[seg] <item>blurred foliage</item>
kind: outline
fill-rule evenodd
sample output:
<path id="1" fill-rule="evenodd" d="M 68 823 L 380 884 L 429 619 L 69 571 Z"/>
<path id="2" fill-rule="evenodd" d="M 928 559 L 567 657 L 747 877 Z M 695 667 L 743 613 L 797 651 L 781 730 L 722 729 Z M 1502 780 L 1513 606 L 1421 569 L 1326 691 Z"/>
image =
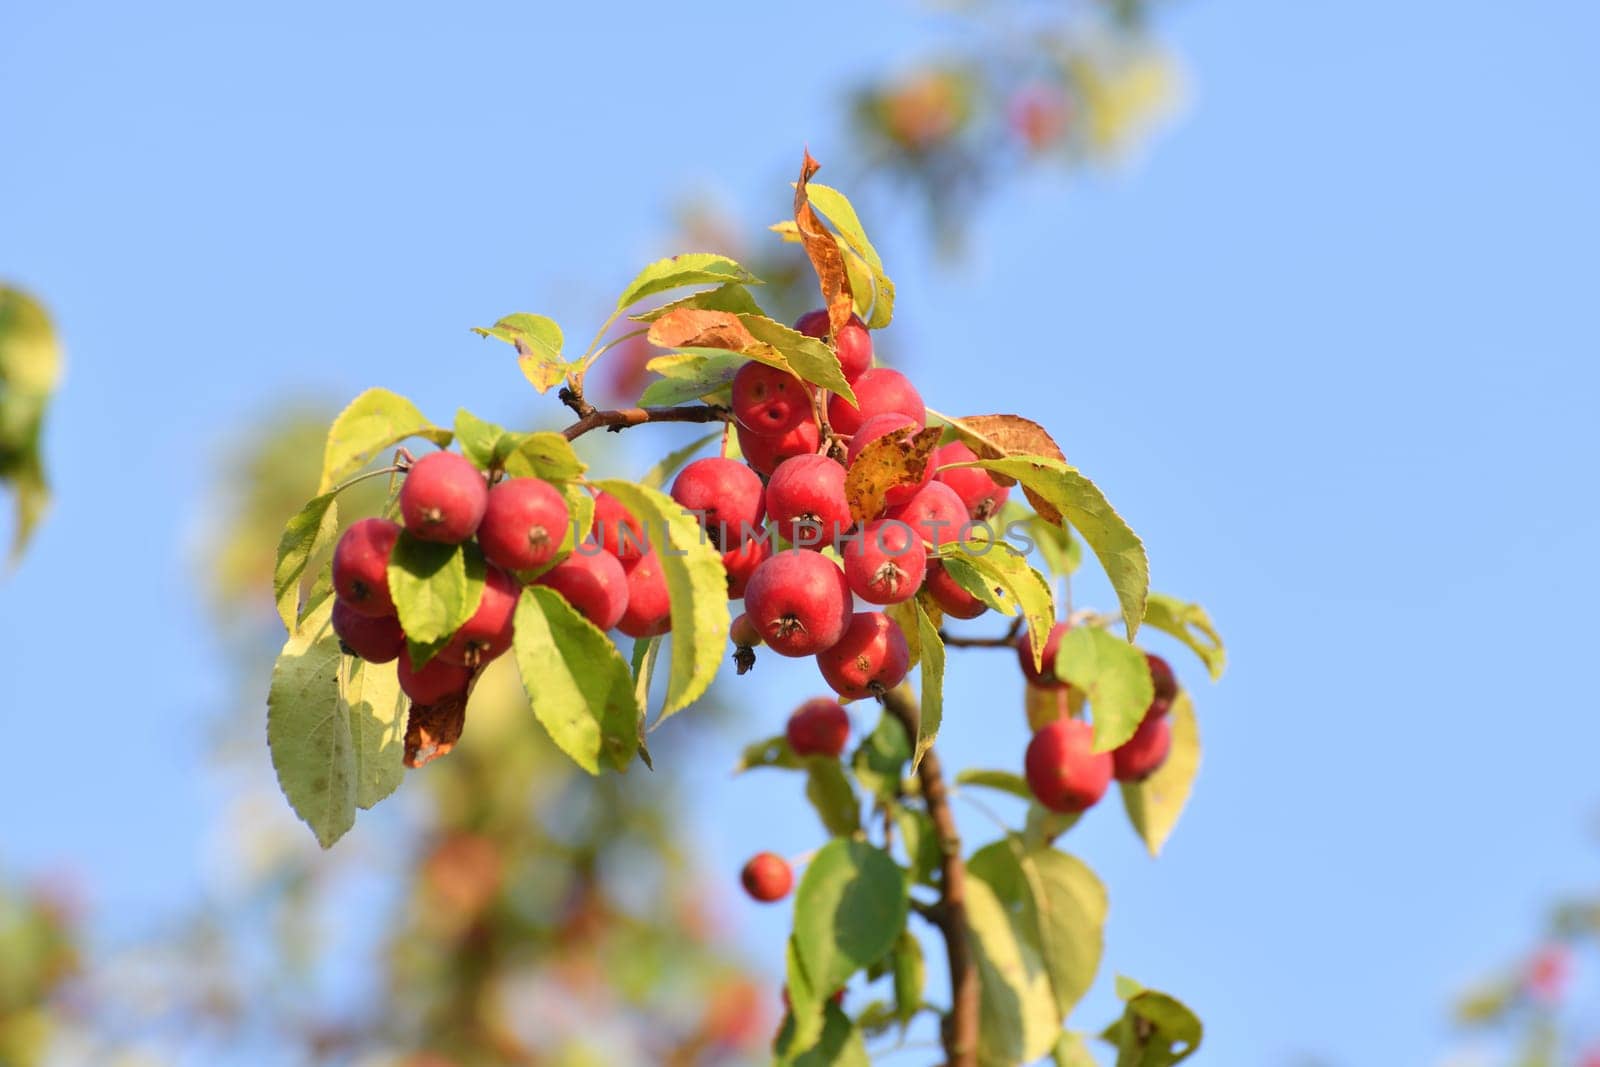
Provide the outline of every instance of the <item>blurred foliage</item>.
<path id="1" fill-rule="evenodd" d="M 47 407 L 61 375 L 62 355 L 48 314 L 40 303 L 19 289 L 0 285 L 0 482 L 8 483 L 15 500 L 11 556 L 14 561 L 23 551 L 49 503 L 49 489 L 40 452 L 42 431 Z"/>
<path id="2" fill-rule="evenodd" d="M 76 970 L 78 955 L 68 907 L 59 894 L 42 889 L 25 891 L 0 883 L 0 1065 L 24 1067 L 41 1062 L 59 1021 L 48 1005 Z"/>

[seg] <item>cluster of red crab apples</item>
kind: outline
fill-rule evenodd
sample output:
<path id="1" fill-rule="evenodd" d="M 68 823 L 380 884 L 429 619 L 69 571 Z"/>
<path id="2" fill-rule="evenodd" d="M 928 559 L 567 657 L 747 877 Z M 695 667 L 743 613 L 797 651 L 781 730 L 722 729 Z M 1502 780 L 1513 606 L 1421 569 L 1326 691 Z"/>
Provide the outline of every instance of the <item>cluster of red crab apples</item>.
<path id="1" fill-rule="evenodd" d="M 730 599 L 743 599 L 745 611 L 733 624 L 732 637 L 745 655 L 757 644 L 789 657 L 815 656 L 825 680 L 841 697 L 860 700 L 898 685 L 908 670 L 908 647 L 899 626 L 880 610 L 855 611 L 856 598 L 876 607 L 905 601 L 924 588 L 949 616 L 974 619 L 987 608 L 948 576 L 932 551 L 999 509 L 1008 492 L 980 468 L 935 469 L 976 458 L 960 442 L 944 445 L 926 466 L 922 482 L 890 489 L 883 513 L 857 524 L 845 496 L 846 468 L 871 441 L 924 429 L 924 401 L 904 374 L 872 365 L 872 340 L 859 318 L 839 329 L 834 345 L 858 403 L 832 395 L 825 407 L 832 432 L 848 444 L 843 462 L 823 452 L 812 387 L 785 371 L 752 361 L 740 369 L 732 382 L 732 407 L 743 461 L 720 456 L 695 460 L 680 472 L 670 490 L 672 498 L 700 519 L 706 539 L 722 554 Z M 334 628 L 348 650 L 372 663 L 398 659 L 400 686 L 417 703 L 434 704 L 464 691 L 475 668 L 509 649 L 520 576 L 554 589 L 597 627 L 641 639 L 666 633 L 671 626 L 669 589 L 655 549 L 635 516 L 605 492 L 597 492 L 592 529 L 579 532 L 576 549 L 552 567 L 572 519 L 561 493 L 540 478 L 520 477 L 490 483 L 467 459 L 452 452 L 434 452 L 414 462 L 405 477 L 398 501 L 405 531 L 416 539 L 455 544 L 476 537 L 488 567 L 479 609 L 421 669 L 412 667 L 387 581 L 388 560 L 402 526 L 374 517 L 352 524 L 337 544 L 333 562 Z M 804 315 L 795 326 L 810 336 L 827 336 L 826 313 Z M 820 550 L 835 547 L 838 561 Z"/>

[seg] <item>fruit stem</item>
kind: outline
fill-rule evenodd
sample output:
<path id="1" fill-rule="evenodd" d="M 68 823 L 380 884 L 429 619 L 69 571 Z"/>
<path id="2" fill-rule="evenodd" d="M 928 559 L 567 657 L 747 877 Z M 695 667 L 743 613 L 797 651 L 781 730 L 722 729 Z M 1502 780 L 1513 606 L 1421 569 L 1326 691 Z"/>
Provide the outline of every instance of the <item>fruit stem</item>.
<path id="1" fill-rule="evenodd" d="M 965 901 L 966 870 L 962 856 L 962 847 L 939 757 L 932 746 L 923 755 L 917 772 L 927 811 L 934 824 L 941 859 L 940 899 L 936 905 L 920 911 L 941 933 L 945 941 L 952 993 L 951 1008 L 942 1023 L 941 1036 L 948 1067 L 976 1067 L 977 1061 L 980 986 L 969 943 Z M 911 739 L 917 736 L 920 711 L 908 686 L 899 686 L 884 696 L 884 707 L 899 721 Z"/>

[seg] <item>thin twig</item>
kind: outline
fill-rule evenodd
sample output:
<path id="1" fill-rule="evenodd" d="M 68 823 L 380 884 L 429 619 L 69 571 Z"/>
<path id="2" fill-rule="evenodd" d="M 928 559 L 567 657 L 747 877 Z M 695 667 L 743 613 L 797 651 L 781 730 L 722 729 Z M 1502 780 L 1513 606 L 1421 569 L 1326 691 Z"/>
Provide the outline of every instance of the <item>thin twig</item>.
<path id="1" fill-rule="evenodd" d="M 958 635 L 953 635 L 941 630 L 939 635 L 946 647 L 967 648 L 1013 648 L 1023 626 L 1023 619 L 1019 614 L 1012 622 L 1004 634 L 996 637 L 965 637 Z"/>
<path id="2" fill-rule="evenodd" d="M 729 421 L 734 417 L 729 409 L 715 405 L 705 405 L 597 410 L 583 401 L 581 395 L 575 398 L 586 410 L 577 421 L 564 429 L 561 433 L 570 441 L 593 430 L 603 428 L 613 432 L 648 423 L 704 423 Z M 564 389 L 562 399 L 566 401 L 568 391 Z"/>

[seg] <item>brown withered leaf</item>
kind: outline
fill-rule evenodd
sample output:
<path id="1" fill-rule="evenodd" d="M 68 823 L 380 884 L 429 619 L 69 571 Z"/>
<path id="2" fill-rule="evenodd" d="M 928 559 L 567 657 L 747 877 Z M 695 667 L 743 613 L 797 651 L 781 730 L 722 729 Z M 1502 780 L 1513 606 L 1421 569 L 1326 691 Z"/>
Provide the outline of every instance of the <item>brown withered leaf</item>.
<path id="1" fill-rule="evenodd" d="M 670 311 L 651 324 L 646 339 L 653 345 L 664 348 L 707 348 L 744 352 L 760 344 L 735 314 L 724 311 L 684 307 Z"/>
<path id="2" fill-rule="evenodd" d="M 845 489 L 852 516 L 858 522 L 870 521 L 883 511 L 889 490 L 900 485 L 916 484 L 921 481 L 942 433 L 940 427 L 929 427 L 913 434 L 908 431 L 890 433 L 868 444 L 847 471 Z"/>
<path id="3" fill-rule="evenodd" d="M 943 416 L 957 436 L 982 459 L 998 459 L 1010 456 L 1044 456 L 1065 462 L 1066 456 L 1045 428 L 1030 420 L 1010 413 L 952 418 Z M 1024 494 L 1037 512 L 1048 521 L 1058 525 L 1063 521 L 1060 512 L 1052 505 L 1038 497 L 1024 486 Z M 991 472 L 991 476 L 997 483 L 1008 486 L 1016 484 L 1012 477 Z"/>
<path id="4" fill-rule="evenodd" d="M 799 179 L 795 186 L 794 207 L 795 222 L 801 242 L 819 280 L 820 290 L 829 314 L 831 336 L 836 336 L 854 312 L 854 300 L 846 262 L 838 242 L 808 201 L 807 184 L 821 166 L 806 149 Z"/>
<path id="5" fill-rule="evenodd" d="M 413 705 L 410 711 L 405 739 L 403 762 L 407 767 L 415 769 L 449 753 L 459 739 L 464 725 L 464 715 L 468 697 L 463 693 L 431 705 Z"/>

